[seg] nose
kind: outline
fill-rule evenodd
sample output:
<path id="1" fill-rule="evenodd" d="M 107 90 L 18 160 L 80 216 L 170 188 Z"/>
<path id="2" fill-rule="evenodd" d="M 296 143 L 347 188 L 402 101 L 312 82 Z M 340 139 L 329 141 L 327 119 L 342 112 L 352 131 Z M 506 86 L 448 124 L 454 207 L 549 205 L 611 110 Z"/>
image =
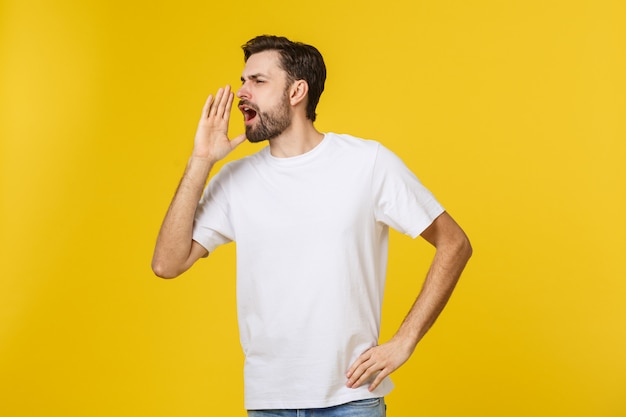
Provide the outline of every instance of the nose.
<path id="1" fill-rule="evenodd" d="M 238 90 L 236 94 L 237 98 L 242 99 L 248 99 L 250 98 L 248 89 L 247 88 L 245 82 Z"/>

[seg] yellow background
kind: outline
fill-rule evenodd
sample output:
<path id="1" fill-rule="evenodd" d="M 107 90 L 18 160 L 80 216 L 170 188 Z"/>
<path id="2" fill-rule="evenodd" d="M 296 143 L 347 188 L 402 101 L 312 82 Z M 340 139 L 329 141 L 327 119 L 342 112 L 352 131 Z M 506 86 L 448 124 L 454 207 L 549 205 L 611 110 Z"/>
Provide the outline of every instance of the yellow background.
<path id="1" fill-rule="evenodd" d="M 0 416 L 242 416 L 242 361 L 235 318 L 233 245 L 226 246 L 173 282 L 155 278 L 149 267 L 155 236 L 190 152 L 197 119 L 206 95 L 227 82 L 237 86 L 243 63 L 240 45 L 259 33 L 279 34 L 316 45 L 325 56 L 330 76 L 318 110 L 318 128 L 380 140 L 403 158 L 467 231 L 476 252 L 446 311 L 407 364 L 393 375 L 398 388 L 387 398 L 390 416 L 520 416 L 617 417 L 626 415 L 626 220 L 626 8 L 622 1 L 336 1 L 299 2 L 272 0 L 261 2 L 197 1 L 65 1 L 3 0 L 0 4 L 0 119 L 1 151 L 0 262 Z M 382 338 L 392 335 L 417 293 L 433 252 L 427 245 L 393 233 Z M 259 145 L 243 144 L 232 158 L 256 151 Z M 243 130 L 238 112 L 230 125 L 233 136 Z"/>

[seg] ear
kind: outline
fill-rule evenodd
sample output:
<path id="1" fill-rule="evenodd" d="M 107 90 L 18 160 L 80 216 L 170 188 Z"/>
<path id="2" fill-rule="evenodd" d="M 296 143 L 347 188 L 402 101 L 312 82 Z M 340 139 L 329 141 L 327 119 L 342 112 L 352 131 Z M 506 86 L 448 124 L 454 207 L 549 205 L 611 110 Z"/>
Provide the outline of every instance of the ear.
<path id="1" fill-rule="evenodd" d="M 295 80 L 290 88 L 289 100 L 290 99 L 291 106 L 295 106 L 306 99 L 308 92 L 308 83 L 304 80 Z"/>

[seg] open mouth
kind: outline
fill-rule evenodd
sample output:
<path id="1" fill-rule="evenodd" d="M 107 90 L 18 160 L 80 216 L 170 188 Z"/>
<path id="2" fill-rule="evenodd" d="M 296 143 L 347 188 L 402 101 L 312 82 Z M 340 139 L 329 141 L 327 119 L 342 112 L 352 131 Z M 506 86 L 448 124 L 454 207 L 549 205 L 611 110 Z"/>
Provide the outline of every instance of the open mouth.
<path id="1" fill-rule="evenodd" d="M 250 105 L 245 103 L 241 103 L 238 107 L 239 109 L 242 113 L 244 117 L 244 122 L 246 125 L 249 124 L 256 118 L 257 114 L 257 110 Z"/>

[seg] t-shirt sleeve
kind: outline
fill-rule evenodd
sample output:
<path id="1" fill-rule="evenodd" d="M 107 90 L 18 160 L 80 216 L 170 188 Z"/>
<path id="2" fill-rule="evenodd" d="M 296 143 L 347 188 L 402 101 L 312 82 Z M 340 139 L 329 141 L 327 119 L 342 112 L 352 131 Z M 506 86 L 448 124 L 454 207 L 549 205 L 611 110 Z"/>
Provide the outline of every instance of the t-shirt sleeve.
<path id="1" fill-rule="evenodd" d="M 219 173 L 210 180 L 208 185 L 205 189 L 196 211 L 194 221 L 192 238 L 210 252 L 214 251 L 219 246 L 234 240 L 234 231 L 229 216 L 229 205 L 227 196 L 223 184 L 227 176 L 225 166 Z"/>
<path id="2" fill-rule="evenodd" d="M 414 238 L 420 235 L 439 215 L 443 213 L 444 209 L 431 193 L 396 155 L 383 146 L 379 144 L 373 175 L 373 184 L 375 211 L 376 220 L 381 222 L 401 232 Z"/>

